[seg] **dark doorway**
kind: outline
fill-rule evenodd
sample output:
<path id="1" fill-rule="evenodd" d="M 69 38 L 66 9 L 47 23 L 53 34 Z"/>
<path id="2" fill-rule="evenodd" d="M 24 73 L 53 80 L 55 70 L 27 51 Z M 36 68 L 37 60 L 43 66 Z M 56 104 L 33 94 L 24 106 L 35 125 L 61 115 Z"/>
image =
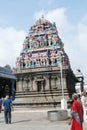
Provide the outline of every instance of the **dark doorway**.
<path id="1" fill-rule="evenodd" d="M 6 95 L 13 96 L 13 92 L 14 93 L 13 91 L 15 91 L 13 90 L 12 85 L 12 80 L 11 79 L 1 78 L 0 79 L 0 97 L 5 97 Z M 15 87 L 16 89 L 16 84 L 14 80 L 14 86 L 13 86 L 15 90 Z M 14 95 L 14 96 L 15 96 L 16 95 Z"/>
<path id="2" fill-rule="evenodd" d="M 42 88 L 42 86 L 41 81 L 37 81 L 37 91 L 40 92 L 41 92 Z"/>

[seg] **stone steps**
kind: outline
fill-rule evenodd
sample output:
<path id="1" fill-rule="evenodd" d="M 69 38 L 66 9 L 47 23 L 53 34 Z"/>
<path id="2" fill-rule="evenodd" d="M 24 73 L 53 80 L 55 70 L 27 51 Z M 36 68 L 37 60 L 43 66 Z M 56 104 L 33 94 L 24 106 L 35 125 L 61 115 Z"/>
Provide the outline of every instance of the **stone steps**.
<path id="1" fill-rule="evenodd" d="M 40 105 L 42 106 L 47 105 L 47 106 L 54 105 L 59 105 L 61 101 L 62 97 L 62 90 L 61 89 L 59 90 L 54 90 L 52 91 L 48 90 L 50 91 L 40 92 L 33 92 L 35 91 L 28 92 L 22 93 L 24 92 L 16 93 L 14 104 L 17 105 L 35 105 L 33 106 L 37 105 L 35 106 Z M 71 100 L 69 98 L 69 96 L 66 88 L 64 91 L 64 97 L 67 101 Z"/>
<path id="2" fill-rule="evenodd" d="M 60 94 L 62 90 L 60 89 L 58 90 L 47 90 L 40 92 L 33 91 L 21 92 L 16 92 L 16 95 L 21 95 L 19 96 L 24 95 L 39 95 L 42 94 L 40 95 L 45 94 L 49 94 L 50 93 L 55 94 L 53 93 L 57 94 L 55 93 Z M 68 93 L 68 90 L 66 89 L 64 89 L 64 93 Z"/>
<path id="3" fill-rule="evenodd" d="M 58 96 L 58 97 L 63 95 L 60 93 L 53 93 L 43 94 L 45 93 L 41 94 L 31 95 L 28 94 L 24 95 L 25 94 L 17 95 L 16 94 L 15 98 L 29 98 L 36 97 L 34 98 L 41 97 L 39 98 L 44 97 L 51 97 Z M 68 95 L 68 93 L 64 93 L 64 95 Z"/>
<path id="4" fill-rule="evenodd" d="M 43 104 L 41 105 L 48 104 L 59 104 L 62 98 L 61 94 L 59 97 L 58 95 L 52 96 L 45 96 L 47 97 L 43 96 L 35 96 L 37 97 L 33 96 L 29 96 L 29 94 L 26 98 L 25 95 L 23 98 L 23 96 L 15 99 L 14 103 L 17 104 L 27 104 L 32 105 L 39 104 L 37 105 Z M 69 99 L 67 95 L 64 95 L 64 97 L 66 100 L 70 100 Z"/>

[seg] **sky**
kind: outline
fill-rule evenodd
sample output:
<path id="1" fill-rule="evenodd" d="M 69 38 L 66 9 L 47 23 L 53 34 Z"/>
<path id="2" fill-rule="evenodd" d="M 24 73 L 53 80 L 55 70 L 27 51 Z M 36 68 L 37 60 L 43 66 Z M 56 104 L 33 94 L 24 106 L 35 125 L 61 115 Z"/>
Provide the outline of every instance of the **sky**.
<path id="1" fill-rule="evenodd" d="M 85 0 L 2 0 L 4 1 L 0 1 L 0 66 L 4 66 L 8 64 L 13 68 L 13 67 L 17 66 L 15 65 L 16 59 L 19 55 L 22 49 L 24 40 L 27 35 L 28 35 L 30 27 L 34 24 L 36 20 L 40 18 L 43 14 L 45 16 L 43 17 L 53 23 L 54 22 L 55 22 L 57 27 L 59 36 L 64 44 L 64 48 L 66 53 L 68 54 L 72 70 L 73 70 L 75 73 L 77 69 L 80 69 L 85 78 L 87 78 L 87 1 Z"/>

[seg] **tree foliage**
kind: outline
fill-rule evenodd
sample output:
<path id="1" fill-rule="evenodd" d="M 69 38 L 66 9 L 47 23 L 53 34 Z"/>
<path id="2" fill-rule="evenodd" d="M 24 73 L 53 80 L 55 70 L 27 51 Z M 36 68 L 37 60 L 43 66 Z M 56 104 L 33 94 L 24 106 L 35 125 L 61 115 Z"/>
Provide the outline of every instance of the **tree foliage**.
<path id="1" fill-rule="evenodd" d="M 3 67 L 9 70 L 11 70 L 11 66 L 7 64 L 8 65 L 6 65 Z"/>

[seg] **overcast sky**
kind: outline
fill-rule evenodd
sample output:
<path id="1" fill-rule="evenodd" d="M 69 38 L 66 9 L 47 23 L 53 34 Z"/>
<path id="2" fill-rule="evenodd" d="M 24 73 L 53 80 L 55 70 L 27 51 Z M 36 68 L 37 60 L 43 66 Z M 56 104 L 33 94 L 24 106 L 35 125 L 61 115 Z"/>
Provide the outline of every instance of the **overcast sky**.
<path id="1" fill-rule="evenodd" d="M 75 73 L 76 69 L 80 69 L 87 79 L 87 1 L 85 0 L 3 0 L 1 1 L 0 2 L 0 66 L 4 66 L 8 63 L 11 67 L 15 67 L 15 64 L 17 56 L 19 56 L 25 36 L 27 36 L 30 28 L 35 21 L 43 15 L 48 20 L 52 22 L 55 22 L 59 33 L 59 35 L 62 40 L 63 41 L 65 50 L 69 57 L 72 69 Z"/>

